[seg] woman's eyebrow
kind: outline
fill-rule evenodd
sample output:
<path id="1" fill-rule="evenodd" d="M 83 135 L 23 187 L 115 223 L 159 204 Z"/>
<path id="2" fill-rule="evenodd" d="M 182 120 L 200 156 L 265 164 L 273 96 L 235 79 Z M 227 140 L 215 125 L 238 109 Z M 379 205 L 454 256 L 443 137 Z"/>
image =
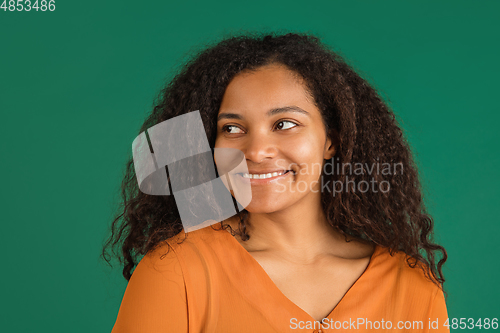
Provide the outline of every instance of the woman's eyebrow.
<path id="1" fill-rule="evenodd" d="M 282 107 L 271 109 L 265 114 L 269 117 L 280 113 L 291 112 L 301 113 L 310 116 L 309 112 L 308 112 L 297 106 L 284 106 L 286 107 Z M 237 119 L 241 120 L 245 118 L 242 115 L 234 113 L 222 113 L 218 115 L 218 117 L 217 121 L 224 119 Z"/>

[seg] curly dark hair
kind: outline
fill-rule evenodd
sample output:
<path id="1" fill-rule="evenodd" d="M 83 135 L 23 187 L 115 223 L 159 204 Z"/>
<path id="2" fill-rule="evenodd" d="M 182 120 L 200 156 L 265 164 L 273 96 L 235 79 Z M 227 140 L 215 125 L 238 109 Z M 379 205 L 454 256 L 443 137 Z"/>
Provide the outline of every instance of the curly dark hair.
<path id="1" fill-rule="evenodd" d="M 417 169 L 409 146 L 391 110 L 374 89 L 343 60 L 341 56 L 322 43 L 318 37 L 307 33 L 246 33 L 238 36 L 230 36 L 198 53 L 196 57 L 188 61 L 180 71 L 161 91 L 155 100 L 153 110 L 141 127 L 139 133 L 158 123 L 195 110 L 199 110 L 210 146 L 214 147 L 217 131 L 217 115 L 226 87 L 238 73 L 271 64 L 282 64 L 303 78 L 306 85 L 323 117 L 328 133 L 334 130 L 338 136 L 338 148 L 333 162 L 340 165 L 361 163 L 365 164 L 385 162 L 401 164 L 405 172 L 386 174 L 350 174 L 350 179 L 357 183 L 374 179 L 377 183 L 388 182 L 391 191 L 369 191 L 360 195 L 354 191 L 321 191 L 322 206 L 329 223 L 346 237 L 353 237 L 365 242 L 371 242 L 390 249 L 391 256 L 397 251 L 405 252 L 407 264 L 411 267 L 419 266 L 424 270 L 425 276 L 442 288 L 444 281 L 442 267 L 448 257 L 445 249 L 432 241 L 433 220 L 424 206 Z M 122 202 L 111 226 L 111 235 L 105 243 L 101 256 L 109 263 L 108 248 L 112 247 L 112 254 L 117 257 L 123 266 L 123 276 L 129 280 L 140 256 L 153 249 L 165 240 L 182 232 L 183 225 L 173 196 L 153 196 L 142 193 L 138 187 L 132 157 L 127 164 L 121 190 Z M 343 167 L 340 172 L 327 177 L 333 184 L 347 186 Z M 245 210 L 240 213 L 240 230 L 244 240 L 249 238 L 245 226 L 249 213 Z M 115 248 L 121 244 L 121 255 L 116 254 Z M 436 251 L 441 251 L 441 259 L 437 256 Z M 224 228 L 230 227 L 221 222 Z"/>

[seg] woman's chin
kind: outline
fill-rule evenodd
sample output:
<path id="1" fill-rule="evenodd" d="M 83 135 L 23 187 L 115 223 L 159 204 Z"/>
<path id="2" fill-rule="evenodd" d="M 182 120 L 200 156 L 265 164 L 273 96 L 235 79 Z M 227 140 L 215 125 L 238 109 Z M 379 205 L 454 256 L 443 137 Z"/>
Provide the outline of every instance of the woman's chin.
<path id="1" fill-rule="evenodd" d="M 258 200 L 252 199 L 252 200 L 249 205 L 244 208 L 250 213 L 261 214 L 268 213 L 272 213 L 284 209 L 283 205 L 276 202 L 267 201 L 263 200 Z"/>

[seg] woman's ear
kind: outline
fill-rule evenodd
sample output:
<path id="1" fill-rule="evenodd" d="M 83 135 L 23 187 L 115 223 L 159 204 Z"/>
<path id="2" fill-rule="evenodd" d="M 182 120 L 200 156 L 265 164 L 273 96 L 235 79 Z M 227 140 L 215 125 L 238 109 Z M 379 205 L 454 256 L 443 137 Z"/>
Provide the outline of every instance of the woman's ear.
<path id="1" fill-rule="evenodd" d="M 338 149 L 339 143 L 340 142 L 338 133 L 334 128 L 327 133 L 327 137 L 324 154 L 324 159 L 327 160 L 331 159 L 336 154 Z"/>

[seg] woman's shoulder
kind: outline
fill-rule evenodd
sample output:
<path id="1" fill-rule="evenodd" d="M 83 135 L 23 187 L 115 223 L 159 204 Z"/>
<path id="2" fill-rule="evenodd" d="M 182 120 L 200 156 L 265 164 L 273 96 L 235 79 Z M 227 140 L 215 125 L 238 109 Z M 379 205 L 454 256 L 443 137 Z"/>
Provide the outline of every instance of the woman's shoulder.
<path id="1" fill-rule="evenodd" d="M 155 289 L 158 294 L 167 295 L 171 293 L 179 294 L 185 300 L 185 288 L 203 284 L 203 280 L 206 279 L 205 264 L 206 259 L 200 248 L 199 233 L 194 232 L 186 234 L 182 231 L 176 235 L 160 242 L 143 256 L 137 265 L 131 277 L 128 288 L 134 290 L 149 288 Z"/>
<path id="2" fill-rule="evenodd" d="M 176 277 L 182 277 L 182 272 L 179 260 L 177 255 L 167 241 L 162 241 L 144 255 L 138 263 L 132 275 L 131 279 L 141 279 L 145 278 L 150 279 L 152 275 L 160 278 L 163 276 L 168 276 L 169 278 Z"/>
<path id="3" fill-rule="evenodd" d="M 211 257 L 214 257 L 219 248 L 227 246 L 226 240 L 221 233 L 226 233 L 226 230 L 221 230 L 215 226 L 209 226 L 194 231 L 186 232 L 183 230 L 177 234 L 161 242 L 146 254 L 140 262 L 145 261 L 145 264 L 153 265 L 160 269 L 170 269 L 174 266 L 181 267 L 185 275 L 188 271 L 201 274 L 201 270 L 207 266 L 207 263 L 211 262 Z"/>
<path id="4" fill-rule="evenodd" d="M 183 270 L 175 252 L 168 249 L 168 244 L 163 242 L 158 246 L 144 255 L 137 265 L 127 285 L 115 324 L 113 328 L 113 333 L 124 332 L 166 331 L 187 332 L 187 300 Z"/>
<path id="5" fill-rule="evenodd" d="M 144 255 L 137 265 L 132 275 L 131 279 L 136 283 L 140 280 L 148 281 L 155 280 L 161 281 L 168 280 L 180 285 L 186 283 L 186 279 L 192 282 L 195 282 L 206 277 L 211 254 L 210 237 L 216 239 L 216 231 L 208 227 L 187 233 L 184 230 L 174 236 L 162 241 Z"/>
<path id="6" fill-rule="evenodd" d="M 378 258 L 374 277 L 376 288 L 372 291 L 378 296 L 384 298 L 394 311 L 402 318 L 406 315 L 408 320 L 414 320 L 420 318 L 426 320 L 438 318 L 444 322 L 447 317 L 447 312 L 444 294 L 441 284 L 434 279 L 426 264 L 419 262 L 413 257 L 408 255 L 402 251 L 390 251 L 388 248 L 380 247 L 378 253 Z"/>
<path id="7" fill-rule="evenodd" d="M 185 252 L 193 248 L 199 249 L 209 245 L 214 246 L 220 242 L 220 233 L 225 231 L 221 229 L 219 225 L 210 225 L 193 231 L 185 232 L 184 229 L 176 235 L 165 240 L 155 249 L 154 253 L 158 254 L 168 248 L 176 252 Z"/>
<path id="8" fill-rule="evenodd" d="M 404 290 L 410 290 L 417 291 L 421 293 L 428 293 L 432 297 L 440 290 L 439 283 L 436 283 L 427 265 L 402 251 L 393 250 L 378 245 L 373 258 L 375 261 L 373 268 L 378 271 L 379 277 L 388 283 Z"/>

